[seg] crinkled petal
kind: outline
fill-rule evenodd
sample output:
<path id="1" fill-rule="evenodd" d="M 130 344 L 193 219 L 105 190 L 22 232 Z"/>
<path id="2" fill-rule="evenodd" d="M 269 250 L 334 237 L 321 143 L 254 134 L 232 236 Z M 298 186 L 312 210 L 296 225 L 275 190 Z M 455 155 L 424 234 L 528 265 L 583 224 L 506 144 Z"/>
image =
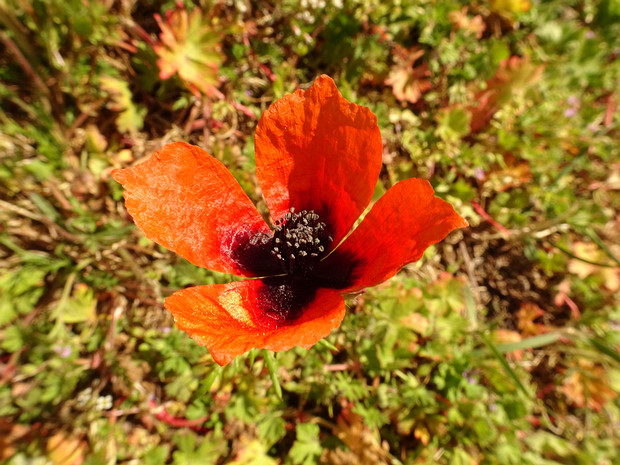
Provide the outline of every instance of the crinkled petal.
<path id="1" fill-rule="evenodd" d="M 233 358 L 254 348 L 263 348 L 275 351 L 284 351 L 296 346 L 309 348 L 326 336 L 340 324 L 345 312 L 344 300 L 337 292 L 326 289 L 303 289 L 275 280 L 245 280 L 222 285 L 199 286 L 177 291 L 165 300 L 165 306 L 173 314 L 177 327 L 186 332 L 200 344 L 206 346 L 217 363 L 221 365 L 229 363 Z"/>
<path id="2" fill-rule="evenodd" d="M 292 206 L 297 210 L 314 210 L 328 226 L 336 244 L 347 234 L 356 220 L 369 203 L 381 168 L 382 158 L 382 143 L 376 117 L 368 108 L 351 103 L 342 97 L 331 78 L 322 74 L 307 91 L 299 90 L 276 101 L 263 115 L 258 124 L 255 137 L 256 170 L 262 191 L 273 219 L 280 219 Z"/>
<path id="3" fill-rule="evenodd" d="M 450 204 L 434 196 L 434 191 L 428 181 L 419 179 L 409 179 L 397 183 L 379 199 L 359 225 L 332 254 L 321 263 L 317 275 L 322 277 L 321 284 L 326 285 L 330 282 L 343 293 L 360 291 L 365 288 L 374 286 L 388 279 L 398 272 L 404 265 L 418 260 L 429 246 L 443 240 L 452 230 L 468 226 L 467 221 L 457 214 Z"/>
<path id="4" fill-rule="evenodd" d="M 111 177 L 123 185 L 126 208 L 138 227 L 147 237 L 182 256 L 194 264 L 209 269 L 245 276 L 265 276 L 276 272 L 280 269 L 270 252 L 270 229 L 240 186 L 223 164 L 198 147 L 181 142 L 166 145 L 146 161 L 128 169 L 114 170 Z"/>

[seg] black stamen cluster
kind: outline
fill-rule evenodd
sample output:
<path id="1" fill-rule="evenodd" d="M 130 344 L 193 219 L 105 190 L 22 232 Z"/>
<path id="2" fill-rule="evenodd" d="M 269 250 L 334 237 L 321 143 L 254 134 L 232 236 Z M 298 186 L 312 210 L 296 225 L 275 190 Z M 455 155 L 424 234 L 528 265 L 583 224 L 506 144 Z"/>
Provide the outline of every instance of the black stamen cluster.
<path id="1" fill-rule="evenodd" d="M 272 254 L 278 258 L 285 273 L 290 274 L 307 274 L 326 252 L 333 239 L 326 230 L 326 224 L 320 221 L 319 215 L 312 210 L 295 213 L 295 209 L 291 208 L 283 217 L 275 222 L 275 227 Z"/>

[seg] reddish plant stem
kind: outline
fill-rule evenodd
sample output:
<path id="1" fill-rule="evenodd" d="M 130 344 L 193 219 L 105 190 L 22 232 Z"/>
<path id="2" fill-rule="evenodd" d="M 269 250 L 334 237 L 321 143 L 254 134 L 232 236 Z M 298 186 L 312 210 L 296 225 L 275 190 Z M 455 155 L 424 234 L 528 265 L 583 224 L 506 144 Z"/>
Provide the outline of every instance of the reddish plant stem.
<path id="1" fill-rule="evenodd" d="M 486 212 L 482 208 L 478 203 L 472 201 L 472 205 L 475 211 L 481 216 L 488 222 L 501 232 L 509 236 L 511 235 L 510 231 L 496 221 Z"/>
<path id="2" fill-rule="evenodd" d="M 14 56 L 17 62 L 39 90 L 40 90 L 47 96 L 49 96 L 49 89 L 44 83 L 31 66 L 20 50 L 4 31 L 0 30 L 0 38 L 6 47 Z"/>
<path id="3" fill-rule="evenodd" d="M 614 95 L 612 94 L 608 96 L 607 101 L 607 105 L 605 118 L 604 125 L 607 127 L 611 126 L 615 109 L 615 102 Z"/>
<path id="4" fill-rule="evenodd" d="M 180 428 L 183 427 L 188 427 L 198 431 L 198 430 L 202 431 L 205 429 L 197 426 L 203 423 L 209 419 L 209 415 L 204 416 L 193 420 L 191 420 L 184 418 L 172 416 L 162 405 L 159 409 L 157 405 L 153 400 L 149 400 L 149 406 L 153 408 L 158 408 L 158 411 L 155 413 L 155 417 L 159 420 L 171 426 Z"/>

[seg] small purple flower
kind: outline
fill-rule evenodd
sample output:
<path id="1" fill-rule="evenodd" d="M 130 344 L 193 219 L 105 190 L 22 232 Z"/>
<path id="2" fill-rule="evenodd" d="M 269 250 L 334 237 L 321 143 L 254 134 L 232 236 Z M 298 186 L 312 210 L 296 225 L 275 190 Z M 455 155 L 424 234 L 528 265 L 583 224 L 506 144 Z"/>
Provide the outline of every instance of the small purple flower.
<path id="1" fill-rule="evenodd" d="M 495 403 L 491 403 L 489 406 L 489 410 L 492 412 L 496 411 L 497 409 L 497 405 Z"/>
<path id="2" fill-rule="evenodd" d="M 564 115 L 568 118 L 570 118 L 576 115 L 580 105 L 580 100 L 577 96 L 572 95 L 567 98 L 567 103 L 569 107 L 564 111 Z"/>
<path id="3" fill-rule="evenodd" d="M 585 36 L 587 39 L 591 39 L 595 38 L 595 34 L 594 31 L 593 31 L 589 29 L 589 30 L 586 31 Z"/>
<path id="4" fill-rule="evenodd" d="M 485 176 L 485 172 L 482 168 L 478 167 L 477 166 L 474 170 L 474 177 L 478 180 L 483 180 Z"/>
<path id="5" fill-rule="evenodd" d="M 565 117 L 570 118 L 576 115 L 577 111 L 577 109 L 573 107 L 570 107 L 564 111 L 564 116 L 567 116 Z"/>
<path id="6" fill-rule="evenodd" d="M 58 354 L 59 354 L 61 358 L 66 358 L 70 356 L 72 352 L 72 350 L 71 346 L 67 345 L 61 346 L 63 345 L 56 345 L 53 350 Z"/>
<path id="7" fill-rule="evenodd" d="M 468 384 L 472 385 L 477 384 L 477 380 L 472 376 L 472 372 L 470 370 L 466 370 L 462 375 L 466 380 Z"/>

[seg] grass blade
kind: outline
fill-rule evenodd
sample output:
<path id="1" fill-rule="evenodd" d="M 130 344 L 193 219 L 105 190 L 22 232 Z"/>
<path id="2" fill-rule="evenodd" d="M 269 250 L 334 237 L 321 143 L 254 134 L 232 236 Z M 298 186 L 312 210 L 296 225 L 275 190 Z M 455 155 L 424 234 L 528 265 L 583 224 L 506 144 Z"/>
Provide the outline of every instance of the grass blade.
<path id="1" fill-rule="evenodd" d="M 620 265 L 620 259 L 617 258 L 600 238 L 593 229 L 589 228 L 585 228 L 585 234 L 601 248 L 619 267 Z"/>
<path id="2" fill-rule="evenodd" d="M 276 394 L 279 399 L 282 399 L 282 390 L 279 381 L 277 377 L 277 368 L 274 356 L 272 352 L 268 350 L 263 350 L 265 360 Z"/>
<path id="3" fill-rule="evenodd" d="M 517 342 L 504 344 L 500 344 L 493 347 L 501 354 L 503 354 L 517 350 L 521 350 L 542 347 L 555 342 L 562 337 L 562 333 L 559 331 L 555 331 L 527 338 Z"/>
<path id="4" fill-rule="evenodd" d="M 484 334 L 481 333 L 480 336 L 485 344 L 497 359 L 503 367 L 505 372 L 511 377 L 519 389 L 528 397 L 530 397 L 530 394 L 525 387 L 521 382 L 518 376 L 515 371 L 511 368 L 509 364 L 505 358 Z"/>

